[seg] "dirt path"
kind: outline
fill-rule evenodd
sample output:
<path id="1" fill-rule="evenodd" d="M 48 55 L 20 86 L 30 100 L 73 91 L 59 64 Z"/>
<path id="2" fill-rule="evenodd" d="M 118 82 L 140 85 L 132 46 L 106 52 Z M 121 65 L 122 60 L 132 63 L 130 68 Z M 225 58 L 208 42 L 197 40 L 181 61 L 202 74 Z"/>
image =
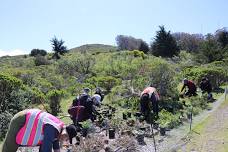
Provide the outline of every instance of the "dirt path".
<path id="1" fill-rule="evenodd" d="M 228 150 L 228 100 L 226 100 L 221 106 L 206 119 L 195 127 L 194 129 L 195 133 L 194 131 L 189 137 L 185 139 L 185 143 L 176 151 L 203 152 L 227 152 Z"/>

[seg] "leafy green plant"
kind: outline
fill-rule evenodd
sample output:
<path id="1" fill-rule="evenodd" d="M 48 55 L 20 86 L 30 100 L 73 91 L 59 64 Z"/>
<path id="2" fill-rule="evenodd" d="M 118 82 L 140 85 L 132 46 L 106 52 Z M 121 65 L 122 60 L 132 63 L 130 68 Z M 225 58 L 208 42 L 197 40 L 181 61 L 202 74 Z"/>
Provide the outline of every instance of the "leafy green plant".
<path id="1" fill-rule="evenodd" d="M 5 136 L 5 135 L 7 132 L 10 121 L 13 116 L 11 115 L 13 114 L 11 114 L 7 111 L 0 113 L 0 140 L 2 140 Z"/>
<path id="2" fill-rule="evenodd" d="M 159 116 L 159 118 L 157 122 L 158 122 L 161 127 L 166 128 L 172 128 L 177 127 L 180 123 L 179 115 L 180 116 L 178 113 L 176 114 L 175 115 L 163 109 L 164 110 L 160 111 Z"/>
<path id="3" fill-rule="evenodd" d="M 202 78 L 202 77 L 206 77 L 211 81 L 213 88 L 218 88 L 224 81 L 228 79 L 228 76 L 226 72 L 223 68 L 214 66 L 212 67 L 207 67 L 204 66 L 200 67 L 189 67 L 184 69 L 181 73 L 182 77 L 185 77 L 191 80 L 193 80 L 197 82 L 199 84 Z"/>
<path id="4" fill-rule="evenodd" d="M 88 120 L 86 121 L 81 122 L 82 128 L 87 129 L 91 127 L 91 122 L 89 122 Z"/>
<path id="5" fill-rule="evenodd" d="M 0 112 L 2 112 L 7 111 L 8 107 L 8 105 L 12 102 L 14 102 L 10 100 L 11 94 L 13 91 L 17 91 L 24 86 L 22 86 L 22 81 L 18 79 L 15 77 L 11 76 L 7 74 L 4 74 L 0 73 Z"/>
<path id="6" fill-rule="evenodd" d="M 61 108 L 60 103 L 61 100 L 64 95 L 64 91 L 62 90 L 54 90 L 50 91 L 47 95 L 47 96 L 50 100 L 49 105 L 51 111 L 50 111 L 53 115 L 57 116 L 58 113 L 61 112 Z"/>

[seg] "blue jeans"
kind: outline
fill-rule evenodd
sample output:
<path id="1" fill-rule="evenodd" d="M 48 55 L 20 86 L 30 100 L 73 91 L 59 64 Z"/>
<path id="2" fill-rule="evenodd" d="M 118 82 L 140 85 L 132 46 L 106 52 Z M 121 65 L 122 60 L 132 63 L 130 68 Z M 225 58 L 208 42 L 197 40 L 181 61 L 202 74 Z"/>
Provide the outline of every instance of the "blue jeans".
<path id="1" fill-rule="evenodd" d="M 59 142 L 59 140 L 57 138 L 59 134 L 58 130 L 53 127 L 53 126 L 48 124 L 44 126 L 44 138 L 42 142 L 42 145 L 40 146 L 40 150 L 38 151 L 43 152 L 52 152 L 52 147 L 55 151 L 56 150 L 60 149 Z"/>

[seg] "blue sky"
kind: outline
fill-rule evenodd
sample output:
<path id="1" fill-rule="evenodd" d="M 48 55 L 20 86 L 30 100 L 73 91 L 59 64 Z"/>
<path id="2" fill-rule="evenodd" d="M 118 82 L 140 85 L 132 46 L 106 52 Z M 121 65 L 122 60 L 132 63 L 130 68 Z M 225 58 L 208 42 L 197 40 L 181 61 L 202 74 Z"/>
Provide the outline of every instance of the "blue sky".
<path id="1" fill-rule="evenodd" d="M 34 48 L 39 48 L 51 51 L 50 39 L 55 36 L 64 40 L 67 47 L 71 48 L 85 44 L 98 43 L 116 45 L 115 38 L 119 34 L 132 36 L 136 38 L 140 38 L 150 43 L 152 38 L 154 37 L 159 25 L 165 25 L 166 29 L 175 32 L 202 33 L 202 34 L 213 33 L 219 28 L 228 27 L 228 2 L 225 0 L 79 0 L 0 0 L 0 56 L 5 55 L 12 55 L 28 53 Z"/>

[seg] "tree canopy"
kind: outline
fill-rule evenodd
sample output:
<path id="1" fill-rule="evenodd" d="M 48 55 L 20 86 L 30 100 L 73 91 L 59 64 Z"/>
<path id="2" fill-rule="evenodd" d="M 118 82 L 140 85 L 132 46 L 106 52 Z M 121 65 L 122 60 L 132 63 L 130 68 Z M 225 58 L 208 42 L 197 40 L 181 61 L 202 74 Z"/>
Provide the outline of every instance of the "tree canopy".
<path id="1" fill-rule="evenodd" d="M 152 54 L 156 56 L 169 57 L 173 57 L 174 55 L 178 55 L 179 51 L 179 49 L 176 42 L 174 38 L 171 34 L 170 31 L 166 31 L 164 26 L 159 26 L 160 30 L 156 32 L 156 34 L 154 42 L 153 41 L 151 46 L 152 50 Z"/>

